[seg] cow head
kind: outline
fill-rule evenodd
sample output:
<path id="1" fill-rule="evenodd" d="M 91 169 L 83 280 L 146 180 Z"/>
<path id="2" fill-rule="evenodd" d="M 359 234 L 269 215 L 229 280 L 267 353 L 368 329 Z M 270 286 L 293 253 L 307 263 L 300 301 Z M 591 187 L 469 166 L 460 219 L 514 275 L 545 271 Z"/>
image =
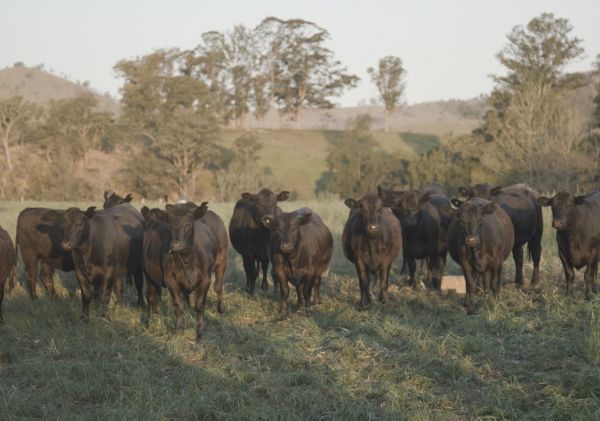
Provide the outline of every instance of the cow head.
<path id="1" fill-rule="evenodd" d="M 132 201 L 132 197 L 131 194 L 127 194 L 125 197 L 121 197 L 111 190 L 104 191 L 104 199 L 103 208 L 105 209 L 125 203 L 128 203 Z"/>
<path id="2" fill-rule="evenodd" d="M 350 209 L 359 211 L 361 215 L 363 223 L 368 235 L 373 236 L 378 234 L 380 230 L 381 218 L 384 206 L 383 205 L 383 201 L 378 195 L 372 194 L 367 194 L 358 201 L 350 198 L 345 200 L 345 205 Z"/>
<path id="3" fill-rule="evenodd" d="M 146 224 L 147 223 L 153 220 L 159 221 L 164 223 L 168 223 L 168 218 L 166 212 L 158 208 L 153 208 L 151 209 L 144 205 L 141 209 L 141 213 L 144 218 Z"/>
<path id="4" fill-rule="evenodd" d="M 272 228 L 276 214 L 277 202 L 288 200 L 290 193 L 287 191 L 283 191 L 277 194 L 268 189 L 263 189 L 257 194 L 253 194 L 246 192 L 242 193 L 241 198 L 253 204 L 250 211 L 255 222 L 262 225 L 267 228 Z"/>
<path id="5" fill-rule="evenodd" d="M 552 211 L 553 216 L 552 227 L 559 231 L 565 230 L 567 227 L 567 223 L 568 215 L 576 209 L 576 206 L 583 204 L 586 196 L 574 196 L 567 192 L 559 192 L 554 197 L 550 198 L 541 195 L 538 199 L 538 203 L 542 206 L 550 206 Z"/>
<path id="6" fill-rule="evenodd" d="M 64 251 L 70 252 L 77 249 L 82 245 L 86 230 L 86 222 L 93 217 L 96 213 L 95 207 L 90 207 L 84 211 L 75 207 L 73 207 L 66 210 L 62 216 L 62 221 L 64 229 L 63 238 L 61 245 Z"/>
<path id="7" fill-rule="evenodd" d="M 310 222 L 313 213 L 307 212 L 299 214 L 295 212 L 288 213 L 282 212 L 274 218 L 273 225 L 272 234 L 277 238 L 279 246 L 279 252 L 286 254 L 292 254 L 297 248 L 300 242 L 301 237 L 300 232 L 300 227 Z"/>
<path id="8" fill-rule="evenodd" d="M 452 199 L 451 203 L 455 206 L 459 206 L 458 210 L 453 210 L 452 213 L 454 215 L 462 230 L 464 235 L 464 240 L 467 247 L 472 248 L 477 247 L 481 242 L 481 227 L 483 223 L 483 219 L 486 215 L 494 212 L 497 208 L 497 204 L 493 202 L 489 202 L 484 204 L 478 203 L 474 203 L 470 201 L 463 202 L 457 199 Z"/>
<path id="9" fill-rule="evenodd" d="M 192 250 L 194 238 L 194 222 L 202 218 L 206 213 L 208 209 L 207 202 L 203 202 L 199 207 L 191 202 L 184 204 L 173 205 L 169 204 L 165 206 L 166 212 L 159 209 L 150 209 L 145 212 L 148 219 L 154 219 L 165 223 L 168 227 L 171 233 L 172 240 L 170 246 L 170 252 L 175 253 L 186 254 Z"/>
<path id="10" fill-rule="evenodd" d="M 431 192 L 424 193 L 418 190 L 411 190 L 403 193 L 402 195 L 394 206 L 395 213 L 399 216 L 401 223 L 406 226 L 412 227 L 417 225 L 419 220 L 419 212 L 424 204 L 428 202 L 432 194 Z"/>
<path id="11" fill-rule="evenodd" d="M 502 187 L 500 186 L 493 187 L 488 183 L 479 183 L 472 187 L 460 187 L 458 190 L 460 195 L 468 199 L 476 197 L 484 198 L 489 200 L 492 196 L 496 196 L 501 193 Z"/>
<path id="12" fill-rule="evenodd" d="M 377 188 L 378 195 L 381 199 L 383 203 L 383 206 L 393 208 L 398 207 L 401 199 L 407 192 L 402 190 L 387 189 L 382 187 L 380 184 Z"/>

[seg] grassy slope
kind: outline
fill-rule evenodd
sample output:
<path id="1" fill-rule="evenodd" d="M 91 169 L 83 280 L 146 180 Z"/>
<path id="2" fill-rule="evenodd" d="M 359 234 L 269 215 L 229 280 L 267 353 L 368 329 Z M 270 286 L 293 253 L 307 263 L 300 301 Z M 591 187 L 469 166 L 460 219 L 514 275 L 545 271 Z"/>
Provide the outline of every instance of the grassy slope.
<path id="1" fill-rule="evenodd" d="M 41 298 L 37 303 L 30 302 L 21 286 L 5 301 L 5 325 L 0 328 L 0 419 L 190 419 L 194 418 L 271 419 L 471 419 L 479 417 L 518 419 L 600 419 L 600 298 L 587 302 L 581 298 L 581 280 L 575 300 L 563 299 L 563 282 L 551 228 L 546 230 L 541 290 L 524 293 L 506 284 L 500 304 L 494 308 L 482 307 L 479 316 L 466 317 L 461 307 L 462 298 L 454 294 L 442 295 L 402 287 L 394 273 L 389 304 L 375 304 L 364 313 L 355 310 L 359 290 L 353 269 L 340 253 L 339 235 L 347 213 L 340 203 L 305 203 L 319 213 L 335 234 L 336 248 L 331 272 L 323 284 L 324 302 L 308 317 L 295 313 L 283 319 L 276 314 L 277 295 L 271 292 L 248 299 L 243 291 L 245 282 L 239 258 L 231 250 L 226 285 L 226 315 L 216 313 L 214 292 L 209 293 L 206 335 L 201 344 L 195 345 L 192 312 L 186 312 L 186 332 L 180 336 L 171 335 L 174 321 L 169 297 L 163 293 L 162 313 L 147 330 L 141 327 L 139 311 L 127 306 L 111 306 L 111 323 L 94 316 L 87 326 L 80 321 L 80 296 L 72 276 L 61 274 L 58 299 Z M 16 214 L 23 205 L 8 203 L 0 214 L 0 223 L 13 233 Z M 227 221 L 231 212 L 231 203 L 212 207 Z M 506 264 L 505 277 L 512 276 L 512 264 Z M 284 203 L 286 210 L 301 206 L 297 203 Z"/>

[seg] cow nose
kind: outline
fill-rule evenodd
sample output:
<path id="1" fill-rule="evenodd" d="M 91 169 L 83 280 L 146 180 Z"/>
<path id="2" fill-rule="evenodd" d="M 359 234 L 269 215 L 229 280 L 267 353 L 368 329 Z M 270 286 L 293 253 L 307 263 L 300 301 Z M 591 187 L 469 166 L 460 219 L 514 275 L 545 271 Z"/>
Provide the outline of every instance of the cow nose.
<path id="1" fill-rule="evenodd" d="M 171 251 L 176 252 L 178 252 L 182 250 L 183 248 L 183 243 L 180 241 L 172 241 L 170 247 Z"/>
<path id="2" fill-rule="evenodd" d="M 67 251 L 71 251 L 72 249 L 72 245 L 71 241 L 64 241 L 61 243 L 63 250 Z"/>
<path id="3" fill-rule="evenodd" d="M 407 220 L 407 225 L 411 226 L 415 226 L 417 224 L 417 220 L 416 218 L 411 216 Z"/>
<path id="4" fill-rule="evenodd" d="M 479 245 L 479 239 L 476 237 L 471 235 L 466 237 L 466 245 L 469 247 L 477 247 L 475 246 Z"/>
<path id="5" fill-rule="evenodd" d="M 378 232 L 379 230 L 379 225 L 375 224 L 369 224 L 367 228 L 369 233 L 373 234 Z"/>
<path id="6" fill-rule="evenodd" d="M 280 244 L 280 248 L 282 252 L 288 252 L 292 250 L 292 246 L 291 242 L 283 242 Z"/>
<path id="7" fill-rule="evenodd" d="M 566 228 L 563 220 L 558 219 L 554 219 L 552 222 L 552 227 L 558 230 Z"/>

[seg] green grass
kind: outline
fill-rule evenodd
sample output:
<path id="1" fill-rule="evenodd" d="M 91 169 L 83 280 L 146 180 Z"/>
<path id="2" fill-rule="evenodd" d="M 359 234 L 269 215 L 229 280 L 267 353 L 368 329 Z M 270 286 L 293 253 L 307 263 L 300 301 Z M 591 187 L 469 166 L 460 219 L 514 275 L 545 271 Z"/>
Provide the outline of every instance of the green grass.
<path id="1" fill-rule="evenodd" d="M 271 290 L 249 299 L 244 292 L 245 282 L 240 260 L 231 250 L 225 290 L 226 314 L 218 315 L 214 293 L 210 292 L 207 313 L 207 333 L 200 344 L 195 343 L 193 312 L 186 311 L 186 332 L 173 336 L 174 319 L 169 296 L 163 292 L 162 317 L 156 317 L 148 329 L 142 328 L 140 311 L 127 305 L 111 305 L 109 322 L 93 314 L 88 325 L 80 321 L 80 294 L 72 275 L 57 275 L 58 298 L 31 302 L 20 285 L 5 301 L 5 325 L 0 328 L 0 419 L 306 419 L 411 419 L 422 420 L 505 419 L 600 419 L 600 299 L 583 300 L 581 274 L 574 299 L 564 299 L 564 283 L 551 228 L 545 231 L 541 289 L 525 293 L 506 283 L 496 308 L 487 308 L 480 299 L 480 315 L 465 317 L 461 296 L 406 288 L 394 273 L 389 302 L 385 305 L 375 304 L 365 312 L 357 312 L 358 286 L 353 267 L 342 256 L 338 239 L 347 213 L 342 203 L 308 203 L 334 231 L 336 247 L 331 271 L 322 286 L 324 302 L 306 316 L 295 312 L 282 319 L 277 313 L 278 295 Z M 14 234 L 14 221 L 23 204 L 3 203 L 0 224 Z M 232 207 L 231 203 L 211 206 L 228 222 Z M 507 281 L 512 278 L 513 267 L 509 259 L 504 272 Z M 301 206 L 297 203 L 283 203 L 286 210 Z M 135 301 L 130 288 L 127 299 Z M 456 264 L 448 269 L 456 273 Z"/>

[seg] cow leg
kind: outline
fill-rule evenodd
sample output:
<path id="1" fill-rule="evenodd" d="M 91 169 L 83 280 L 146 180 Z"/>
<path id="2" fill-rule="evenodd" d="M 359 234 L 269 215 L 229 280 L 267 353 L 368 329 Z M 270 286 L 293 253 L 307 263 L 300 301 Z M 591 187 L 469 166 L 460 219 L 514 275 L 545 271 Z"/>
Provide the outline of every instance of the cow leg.
<path id="1" fill-rule="evenodd" d="M 315 279 L 314 288 L 314 297 L 313 302 L 316 306 L 317 305 L 321 303 L 320 295 L 321 275 L 317 275 Z"/>
<path id="2" fill-rule="evenodd" d="M 110 319 L 108 310 L 112 291 L 115 281 L 112 276 L 103 276 L 100 282 L 100 301 L 102 305 L 102 315 L 106 320 Z"/>
<path id="3" fill-rule="evenodd" d="M 215 277 L 214 290 L 217 296 L 217 309 L 218 313 L 223 314 L 225 311 L 223 299 L 224 283 L 224 277 L 226 269 L 226 259 L 223 259 L 222 263 L 221 263 L 215 267 Z"/>
<path id="4" fill-rule="evenodd" d="M 303 297 L 302 288 L 302 284 L 298 283 L 300 284 L 295 285 L 297 297 L 296 308 L 296 310 L 298 310 L 302 307 L 303 303 Z"/>
<path id="5" fill-rule="evenodd" d="M 496 303 L 499 297 L 501 286 L 501 279 L 502 267 L 501 265 L 494 271 L 494 275 L 493 279 L 491 283 L 492 292 L 494 297 Z"/>
<path id="6" fill-rule="evenodd" d="M 147 319 L 145 323 L 147 327 L 150 323 L 152 315 L 158 308 L 159 297 L 161 293 L 161 286 L 156 284 L 148 278 L 146 285 L 147 314 Z"/>
<path id="7" fill-rule="evenodd" d="M 176 319 L 175 328 L 175 332 L 179 333 L 183 332 L 184 328 L 183 318 L 184 310 L 184 303 L 182 299 L 181 292 L 178 286 L 174 286 L 170 283 L 167 283 L 169 292 L 171 296 L 172 301 L 175 315 Z"/>
<path id="8" fill-rule="evenodd" d="M 561 261 L 565 273 L 566 285 L 566 296 L 571 296 L 573 291 L 573 287 L 575 275 L 573 267 L 570 263 L 568 259 L 563 252 L 559 249 L 559 257 Z"/>
<path id="9" fill-rule="evenodd" d="M 137 307 L 143 308 L 145 304 L 143 294 L 143 282 L 144 280 L 142 267 L 140 267 L 135 269 L 133 274 L 134 282 L 136 288 L 137 294 Z"/>
<path id="10" fill-rule="evenodd" d="M 417 287 L 417 283 L 415 277 L 416 267 L 416 263 L 415 259 L 411 257 L 407 257 L 407 262 L 409 271 L 409 275 L 410 279 L 409 283 L 415 290 Z"/>
<path id="11" fill-rule="evenodd" d="M 542 245 L 543 223 L 541 220 L 541 213 L 538 219 L 538 225 L 536 232 L 533 237 L 528 243 L 528 252 L 530 255 L 534 266 L 531 281 L 531 286 L 536 286 L 539 282 L 539 269 L 542 251 Z"/>
<path id="12" fill-rule="evenodd" d="M 80 287 L 82 300 L 82 312 L 81 317 L 86 323 L 89 319 L 89 306 L 92 296 L 92 285 L 88 278 L 83 275 L 77 271 L 76 273 L 76 277 Z"/>
<path id="13" fill-rule="evenodd" d="M 585 299 L 591 299 L 593 295 L 596 291 L 595 280 L 598 267 L 598 254 L 596 253 L 590 260 L 586 266 L 586 269 L 584 274 L 585 286 Z"/>
<path id="14" fill-rule="evenodd" d="M 54 284 L 54 270 L 51 266 L 46 263 L 42 262 L 39 276 L 40 280 L 44 286 L 48 295 L 52 297 L 56 295 Z"/>
<path id="15" fill-rule="evenodd" d="M 523 286 L 523 259 L 524 261 L 523 245 L 514 247 L 512 252 L 515 265 L 515 283 L 519 286 Z"/>
<path id="16" fill-rule="evenodd" d="M 429 271 L 432 288 L 433 288 L 439 291 L 441 290 L 441 277 L 442 275 L 440 270 L 441 266 L 440 262 L 441 258 L 437 255 L 432 256 L 427 259 L 428 261 Z"/>
<path id="17" fill-rule="evenodd" d="M 31 300 L 37 300 L 36 285 L 37 267 L 38 261 L 37 256 L 22 253 L 22 257 L 24 265 L 25 283 Z"/>
<path id="18" fill-rule="evenodd" d="M 273 278 L 278 280 L 280 288 L 280 292 L 281 300 L 280 304 L 279 313 L 287 312 L 288 308 L 289 288 L 288 281 L 287 277 L 283 271 L 283 268 L 279 267 L 274 269 L 272 275 L 274 275 Z"/>
<path id="19" fill-rule="evenodd" d="M 478 283 L 477 276 L 469 265 L 466 265 L 462 267 L 465 278 L 466 284 L 466 288 L 465 303 L 467 315 L 471 315 L 475 314 L 475 293 L 477 289 Z"/>
<path id="20" fill-rule="evenodd" d="M 388 265 L 387 267 L 380 269 L 378 274 L 380 282 L 379 285 L 380 292 L 379 297 L 379 301 L 382 303 L 386 303 L 388 298 L 389 276 L 391 265 Z"/>
<path id="21" fill-rule="evenodd" d="M 122 302 L 123 293 L 124 287 L 124 280 L 122 277 L 118 277 L 115 281 L 115 287 L 114 285 L 116 300 L 117 304 L 121 304 Z M 127 276 L 128 282 L 127 280 L 128 285 L 130 283 L 129 279 L 129 276 Z"/>
<path id="22" fill-rule="evenodd" d="M 314 287 L 315 282 L 315 278 L 313 277 L 309 277 L 303 281 L 303 290 L 304 306 L 305 308 L 309 308 L 312 304 L 311 300 L 312 296 L 312 292 Z"/>
<path id="23" fill-rule="evenodd" d="M 246 290 L 248 294 L 253 295 L 255 291 L 255 285 L 258 274 L 258 269 L 253 258 L 248 255 L 243 255 L 243 263 L 247 281 Z"/>
<path id="24" fill-rule="evenodd" d="M 208 291 L 210 287 L 211 277 L 206 273 L 202 278 L 196 290 L 196 294 L 195 307 L 197 319 L 196 334 L 196 340 L 199 341 L 204 333 L 206 329 L 204 315 L 206 304 L 206 300 Z"/>
<path id="25" fill-rule="evenodd" d="M 3 303 L 5 287 L 4 282 L 0 281 L 0 325 L 2 325 L 4 321 L 3 322 L 2 303 Z"/>
<path id="26" fill-rule="evenodd" d="M 268 274 L 269 260 L 267 259 L 260 262 L 262 274 L 262 282 L 261 287 L 264 292 L 268 291 Z"/>
<path id="27" fill-rule="evenodd" d="M 356 263 L 356 268 L 359 279 L 360 294 L 361 294 L 359 305 L 359 310 L 365 309 L 371 302 L 370 293 L 370 275 L 364 264 L 360 263 L 360 259 Z"/>

